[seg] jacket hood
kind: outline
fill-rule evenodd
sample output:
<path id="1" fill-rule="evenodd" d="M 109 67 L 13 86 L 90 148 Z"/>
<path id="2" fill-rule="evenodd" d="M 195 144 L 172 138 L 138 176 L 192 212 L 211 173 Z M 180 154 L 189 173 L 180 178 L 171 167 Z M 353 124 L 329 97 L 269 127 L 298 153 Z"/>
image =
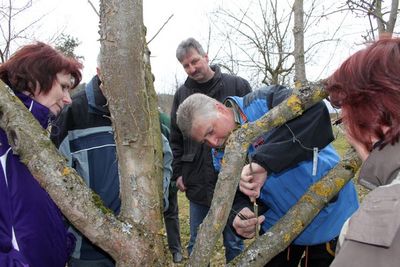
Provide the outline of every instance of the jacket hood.
<path id="1" fill-rule="evenodd" d="M 359 183 L 364 186 L 371 190 L 379 186 L 390 184 L 400 171 L 400 142 L 398 142 L 393 145 L 387 144 L 383 149 L 375 148 L 370 154 L 363 164 L 360 172 L 359 179 Z"/>
<path id="2" fill-rule="evenodd" d="M 108 103 L 105 97 L 101 91 L 99 85 L 100 85 L 100 81 L 97 75 L 95 75 L 87 85 L 85 89 L 88 101 L 89 112 L 92 113 L 96 113 L 102 115 L 109 115 Z"/>
<path id="3" fill-rule="evenodd" d="M 47 128 L 49 123 L 49 120 L 52 116 L 49 109 L 45 106 L 36 101 L 29 96 L 24 94 L 23 93 L 14 91 L 15 95 L 21 100 L 26 107 L 33 115 L 39 122 L 40 124 L 43 128 Z"/>

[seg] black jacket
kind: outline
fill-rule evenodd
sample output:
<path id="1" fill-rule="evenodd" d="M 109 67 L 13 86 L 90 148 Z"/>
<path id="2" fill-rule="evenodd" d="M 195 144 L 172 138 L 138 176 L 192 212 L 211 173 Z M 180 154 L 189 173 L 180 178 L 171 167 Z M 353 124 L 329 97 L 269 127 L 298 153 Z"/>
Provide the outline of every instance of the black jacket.
<path id="1" fill-rule="evenodd" d="M 189 96 L 195 93 L 203 93 L 221 102 L 228 96 L 243 96 L 250 92 L 251 88 L 248 82 L 244 78 L 221 73 L 219 66 L 210 66 L 215 72 L 214 78 L 205 84 L 199 84 L 188 77 L 185 83 L 176 91 L 171 111 L 171 125 L 170 144 L 174 155 L 173 166 L 173 175 L 172 180 L 176 180 L 177 177 L 182 176 L 186 189 L 186 195 L 189 200 L 202 205 L 210 205 L 218 175 L 214 168 L 211 154 L 211 150 L 207 145 L 201 144 L 190 139 L 184 138 L 176 123 L 176 112 L 180 104 Z"/>

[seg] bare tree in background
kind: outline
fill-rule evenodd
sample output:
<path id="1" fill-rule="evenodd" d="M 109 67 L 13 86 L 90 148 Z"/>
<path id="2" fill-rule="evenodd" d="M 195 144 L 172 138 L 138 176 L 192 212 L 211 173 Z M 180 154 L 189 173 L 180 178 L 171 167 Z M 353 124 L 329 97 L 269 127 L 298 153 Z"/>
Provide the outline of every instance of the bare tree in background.
<path id="1" fill-rule="evenodd" d="M 32 27 L 40 21 L 45 15 L 33 19 L 20 27 L 16 27 L 15 22 L 18 18 L 21 13 L 25 12 L 29 12 L 29 10 L 32 6 L 32 0 L 26 1 L 18 6 L 15 1 L 9 0 L 7 1 L 2 1 L 0 8 L 0 29 L 1 33 L 0 40 L 0 59 L 2 63 L 7 60 L 13 51 L 12 50 L 12 44 L 20 40 L 32 39 Z"/>
<path id="2" fill-rule="evenodd" d="M 222 8 L 214 12 L 210 18 L 216 31 L 215 35 L 222 36 L 221 45 L 217 50 L 214 61 L 232 73 L 247 73 L 243 77 L 248 78 L 253 87 L 261 84 L 282 84 L 291 85 L 294 80 L 306 80 L 306 74 L 305 65 L 315 59 L 326 42 L 338 43 L 337 34 L 338 29 L 329 32 L 319 26 L 326 19 L 325 15 L 336 8 L 336 3 L 328 3 L 318 0 L 308 1 L 304 4 L 296 0 L 292 6 L 281 1 L 272 0 L 264 1 L 259 0 L 246 2 L 246 8 L 241 8 L 239 4 L 233 9 Z M 325 54 L 330 52 L 324 49 Z M 245 5 L 242 1 L 241 6 Z"/>
<path id="3" fill-rule="evenodd" d="M 235 10 L 230 10 L 222 8 L 214 12 L 213 17 L 213 24 L 217 30 L 223 37 L 228 46 L 220 50 L 216 57 L 229 72 L 234 73 L 238 72 L 235 68 L 243 68 L 247 70 L 252 74 L 250 80 L 253 84 L 255 80 L 260 81 L 265 84 L 283 84 L 287 82 L 288 76 L 292 71 L 294 67 L 293 63 L 289 59 L 291 55 L 290 32 L 290 25 L 292 18 L 292 12 L 286 12 L 278 9 L 278 0 L 264 1 L 257 1 L 255 9 L 251 1 L 245 10 L 239 7 Z"/>
<path id="4" fill-rule="evenodd" d="M 397 16 L 399 12 L 399 0 L 386 1 L 380 0 L 357 0 L 353 1 L 351 0 L 347 0 L 346 4 L 349 10 L 356 16 L 367 17 L 369 22 L 369 29 L 366 30 L 366 34 L 362 36 L 366 42 L 373 41 L 377 39 L 381 35 L 385 34 L 391 36 L 394 32 L 396 24 Z"/>
<path id="5" fill-rule="evenodd" d="M 294 21 L 293 33 L 294 39 L 294 50 L 293 54 L 294 56 L 295 70 L 294 81 L 297 82 L 303 83 L 307 81 L 306 74 L 305 64 L 304 45 L 304 21 L 303 17 L 304 15 L 303 4 L 303 0 L 295 0 L 293 5 Z"/>

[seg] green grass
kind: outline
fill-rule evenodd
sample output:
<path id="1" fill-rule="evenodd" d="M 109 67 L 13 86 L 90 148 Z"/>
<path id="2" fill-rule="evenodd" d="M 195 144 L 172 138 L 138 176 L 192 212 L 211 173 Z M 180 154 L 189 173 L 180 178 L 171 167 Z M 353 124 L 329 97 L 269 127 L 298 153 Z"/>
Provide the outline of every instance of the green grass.
<path id="1" fill-rule="evenodd" d="M 184 266 L 187 262 L 188 258 L 187 249 L 186 250 L 189 240 L 190 236 L 189 221 L 189 202 L 186 197 L 184 193 L 178 191 L 178 195 L 179 217 L 180 223 L 181 239 L 184 258 L 183 262 L 179 264 L 173 264 L 173 266 Z M 218 241 L 212 257 L 210 265 L 213 266 L 225 266 L 225 255 L 224 248 L 222 242 L 222 238 Z"/>
<path id="2" fill-rule="evenodd" d="M 179 214 L 182 246 L 183 248 L 184 261 L 180 264 L 175 264 L 172 266 L 184 266 L 188 259 L 186 248 L 188 243 L 190 234 L 189 227 L 189 203 L 184 193 L 178 192 Z M 339 127 L 335 126 L 333 127 L 335 138 L 333 144 L 335 148 L 338 152 L 340 156 L 343 156 L 348 148 L 350 147 L 344 136 L 343 131 Z M 225 262 L 224 252 L 224 248 L 222 244 L 221 237 L 218 243 L 213 254 L 210 265 L 213 266 L 224 266 Z M 363 196 L 367 193 L 367 190 L 355 183 L 358 191 L 360 200 L 362 200 Z M 250 240 L 244 243 L 248 244 L 252 241 Z"/>

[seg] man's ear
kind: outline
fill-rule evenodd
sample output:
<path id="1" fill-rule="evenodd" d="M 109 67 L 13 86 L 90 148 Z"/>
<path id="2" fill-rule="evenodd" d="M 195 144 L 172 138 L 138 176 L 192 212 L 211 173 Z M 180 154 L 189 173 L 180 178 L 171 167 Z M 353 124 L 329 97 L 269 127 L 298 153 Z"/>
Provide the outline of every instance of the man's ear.
<path id="1" fill-rule="evenodd" d="M 98 76 L 101 81 L 101 71 L 99 67 L 96 67 L 96 73 Z"/>
<path id="2" fill-rule="evenodd" d="M 204 58 L 205 58 L 207 63 L 209 63 L 209 58 L 207 52 L 204 56 Z"/>
<path id="3" fill-rule="evenodd" d="M 227 108 L 226 107 L 223 103 L 217 102 L 216 104 L 215 102 L 215 106 L 217 111 L 223 114 L 225 113 Z"/>

